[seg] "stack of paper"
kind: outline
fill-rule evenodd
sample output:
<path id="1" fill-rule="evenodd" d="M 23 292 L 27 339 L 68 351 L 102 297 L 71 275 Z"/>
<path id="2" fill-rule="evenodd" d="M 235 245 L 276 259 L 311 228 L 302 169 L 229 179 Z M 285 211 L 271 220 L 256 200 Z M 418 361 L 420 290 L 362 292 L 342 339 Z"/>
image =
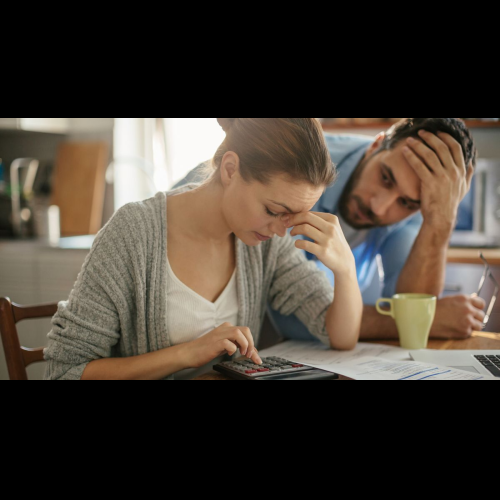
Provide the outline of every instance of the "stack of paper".
<path id="1" fill-rule="evenodd" d="M 278 356 L 293 361 L 357 380 L 496 380 L 495 378 L 471 373 L 457 369 L 412 361 L 408 350 L 384 345 L 359 343 L 355 350 L 346 352 L 333 351 L 319 342 L 288 341 L 258 353 L 262 357 Z"/>

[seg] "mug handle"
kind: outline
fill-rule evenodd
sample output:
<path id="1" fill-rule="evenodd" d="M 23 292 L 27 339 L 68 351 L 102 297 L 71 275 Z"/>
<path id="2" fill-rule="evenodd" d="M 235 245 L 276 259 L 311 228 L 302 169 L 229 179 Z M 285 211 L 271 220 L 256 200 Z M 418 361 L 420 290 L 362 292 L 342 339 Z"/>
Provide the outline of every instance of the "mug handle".
<path id="1" fill-rule="evenodd" d="M 393 318 L 394 318 L 394 313 L 393 300 L 391 299 L 382 298 L 377 301 L 376 305 L 376 309 L 379 314 L 389 316 Z M 390 310 L 388 311 L 381 309 L 380 304 L 383 303 L 389 303 L 390 305 Z"/>

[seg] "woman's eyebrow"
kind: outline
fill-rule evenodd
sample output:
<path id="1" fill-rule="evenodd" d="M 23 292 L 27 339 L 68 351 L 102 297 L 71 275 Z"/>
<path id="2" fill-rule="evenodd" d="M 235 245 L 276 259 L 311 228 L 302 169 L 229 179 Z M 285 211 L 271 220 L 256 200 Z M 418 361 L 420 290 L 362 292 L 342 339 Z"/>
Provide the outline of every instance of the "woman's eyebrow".
<path id="1" fill-rule="evenodd" d="M 280 203 L 276 201 L 268 199 L 270 200 L 267 200 L 277 205 L 281 206 L 286 209 L 289 213 L 294 214 L 299 212 L 293 212 L 293 210 L 289 208 L 289 207 L 284 204 Z"/>

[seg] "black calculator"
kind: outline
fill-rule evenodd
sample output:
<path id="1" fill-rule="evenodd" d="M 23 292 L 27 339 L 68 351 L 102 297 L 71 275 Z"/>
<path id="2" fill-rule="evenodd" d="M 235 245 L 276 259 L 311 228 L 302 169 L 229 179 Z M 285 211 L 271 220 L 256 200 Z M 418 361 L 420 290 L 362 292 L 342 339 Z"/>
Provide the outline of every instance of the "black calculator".
<path id="1" fill-rule="evenodd" d="M 260 381 L 267 380 L 339 380 L 339 375 L 294 362 L 278 357 L 262 358 L 263 365 L 256 365 L 252 360 L 244 359 L 226 362 L 213 366 L 214 370 L 230 378 L 240 380 L 256 380 Z"/>

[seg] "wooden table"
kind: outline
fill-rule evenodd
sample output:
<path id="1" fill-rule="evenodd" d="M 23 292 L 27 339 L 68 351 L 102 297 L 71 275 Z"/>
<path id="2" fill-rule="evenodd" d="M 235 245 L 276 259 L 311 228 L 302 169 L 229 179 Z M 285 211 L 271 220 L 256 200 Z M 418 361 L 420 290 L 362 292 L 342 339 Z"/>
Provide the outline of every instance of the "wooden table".
<path id="1" fill-rule="evenodd" d="M 446 350 L 500 350 L 500 334 L 481 332 L 475 332 L 470 339 L 464 340 L 430 340 L 428 347 L 429 349 Z M 227 377 L 214 371 L 211 372 L 197 378 L 194 380 L 232 380 Z M 375 341 L 374 344 L 381 344 L 395 346 L 399 346 L 399 341 Z"/>

